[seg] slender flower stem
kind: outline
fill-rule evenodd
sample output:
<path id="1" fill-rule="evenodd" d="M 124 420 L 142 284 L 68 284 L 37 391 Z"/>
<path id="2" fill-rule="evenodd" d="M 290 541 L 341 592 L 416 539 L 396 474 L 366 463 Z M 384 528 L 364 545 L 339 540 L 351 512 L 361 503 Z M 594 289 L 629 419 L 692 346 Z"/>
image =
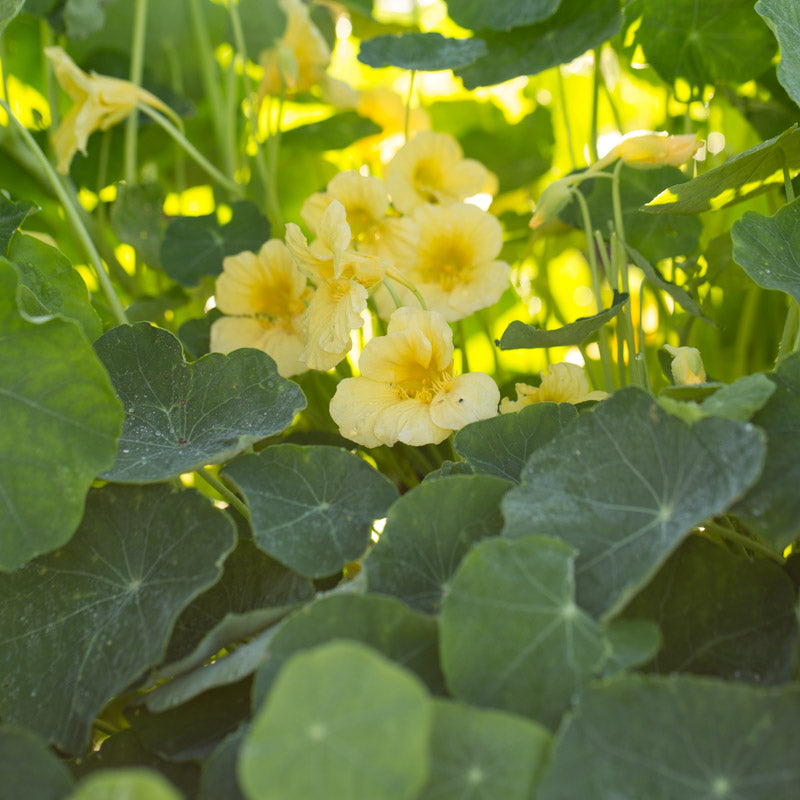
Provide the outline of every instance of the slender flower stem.
<path id="1" fill-rule="evenodd" d="M 468 373 L 470 370 L 467 349 L 467 338 L 466 331 L 463 319 L 455 323 L 459 338 L 459 345 L 462 356 L 462 360 L 461 369 L 462 373 Z"/>
<path id="2" fill-rule="evenodd" d="M 136 0 L 131 50 L 131 57 L 129 77 L 130 82 L 139 87 L 142 80 L 148 6 L 148 0 Z M 126 182 L 130 185 L 134 185 L 137 181 L 138 110 L 134 109 L 126 121 L 125 138 L 125 164 L 124 171 Z"/>
<path id="3" fill-rule="evenodd" d="M 273 237 L 280 238 L 284 237 L 285 228 L 280 203 L 278 188 L 278 158 L 281 136 L 281 131 L 285 94 L 283 88 L 277 100 L 277 107 L 275 127 L 272 131 L 272 107 L 274 98 L 271 99 L 268 109 L 268 127 L 267 156 L 268 168 L 267 172 L 266 199 L 268 215 L 273 229 Z"/>
<path id="4" fill-rule="evenodd" d="M 598 157 L 597 143 L 598 135 L 599 97 L 599 91 L 602 79 L 601 70 L 601 64 L 602 52 L 601 48 L 596 48 L 593 52 L 594 71 L 593 76 L 591 117 L 591 128 L 589 140 L 589 151 L 592 162 L 598 162 Z"/>
<path id="5" fill-rule="evenodd" d="M 238 197 L 243 196 L 243 187 L 227 177 L 205 158 L 171 122 L 161 113 L 143 103 L 138 103 L 139 109 L 157 122 L 175 141 L 179 143 L 186 153 L 214 179 L 219 184 Z"/>
<path id="6" fill-rule="evenodd" d="M 15 116 L 5 100 L 0 100 L 0 105 L 7 113 L 11 122 L 15 126 L 48 179 L 63 208 L 71 227 L 81 243 L 87 255 L 108 302 L 113 315 L 120 324 L 127 324 L 127 317 L 92 238 L 84 225 L 77 207 L 77 200 L 69 194 L 47 158 L 31 135 Z"/>
<path id="7" fill-rule="evenodd" d="M 562 113 L 562 119 L 565 129 L 567 149 L 571 165 L 573 171 L 577 169 L 577 163 L 568 111 L 567 99 L 563 74 L 559 66 L 556 71 L 560 105 Z"/>
<path id="8" fill-rule="evenodd" d="M 397 293 L 392 285 L 390 281 L 384 278 L 382 282 L 385 287 L 391 296 L 396 308 L 398 309 L 402 307 L 402 303 Z"/>
<path id="9" fill-rule="evenodd" d="M 405 108 L 404 127 L 404 141 L 408 141 L 410 125 L 411 104 L 412 100 L 414 83 L 416 73 L 415 69 L 410 71 L 409 85 Z"/>
<path id="10" fill-rule="evenodd" d="M 759 542 L 732 529 L 712 521 L 707 521 L 703 526 L 706 530 L 710 530 L 716 533 L 722 538 L 728 541 L 735 543 L 772 560 L 780 564 L 784 564 L 784 558 Z"/>
<path id="11" fill-rule="evenodd" d="M 411 291 L 419 302 L 422 310 L 427 310 L 427 306 L 424 299 L 418 289 L 409 281 L 393 271 L 392 274 L 387 276 L 389 280 L 393 280 Z M 394 300 L 394 294 L 392 294 L 393 298 Z"/>
<path id="12" fill-rule="evenodd" d="M 784 181 L 787 203 L 792 203 L 795 199 L 795 194 L 790 172 L 787 166 L 784 164 L 783 171 Z M 784 158 L 785 160 L 785 153 Z"/>
<path id="13" fill-rule="evenodd" d="M 249 510 L 239 497 L 236 496 L 230 489 L 211 473 L 204 468 L 196 470 L 194 474 L 201 478 L 201 479 L 220 494 L 228 504 L 234 507 L 246 520 L 250 520 L 250 514 Z"/>

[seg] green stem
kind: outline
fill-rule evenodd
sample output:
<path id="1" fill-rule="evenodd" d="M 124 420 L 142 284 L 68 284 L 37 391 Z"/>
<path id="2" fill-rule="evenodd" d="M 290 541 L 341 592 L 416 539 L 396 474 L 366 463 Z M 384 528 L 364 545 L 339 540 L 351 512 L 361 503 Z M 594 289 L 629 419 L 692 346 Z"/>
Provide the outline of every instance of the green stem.
<path id="1" fill-rule="evenodd" d="M 411 105 L 413 94 L 413 89 L 416 72 L 414 69 L 410 71 L 409 85 L 405 108 L 404 127 L 404 141 L 408 141 L 410 122 Z"/>
<path id="2" fill-rule="evenodd" d="M 601 48 L 597 48 L 593 51 L 594 63 L 593 81 L 592 92 L 591 127 L 589 141 L 589 147 L 591 162 L 598 162 L 597 140 L 598 136 L 599 96 L 599 92 L 601 81 L 601 61 L 602 53 Z"/>
<path id="3" fill-rule="evenodd" d="M 748 354 L 753 340 L 752 336 L 758 315 L 761 293 L 760 287 L 752 286 L 746 293 L 739 319 L 734 346 L 734 350 L 736 358 L 735 368 L 732 374 L 739 376 L 749 373 L 747 366 Z"/>
<path id="4" fill-rule="evenodd" d="M 148 4 L 148 0 L 136 0 L 131 50 L 131 57 L 129 79 L 136 87 L 140 86 L 142 81 Z M 138 125 L 138 110 L 134 109 L 126 121 L 125 138 L 125 164 L 124 171 L 126 183 L 131 186 L 137 182 L 137 147 Z"/>
<path id="5" fill-rule="evenodd" d="M 468 373 L 470 370 L 467 349 L 467 339 L 465 326 L 463 320 L 458 320 L 455 324 L 458 332 L 459 340 L 459 345 L 462 356 L 462 362 L 461 369 L 462 373 Z"/>
<path id="6" fill-rule="evenodd" d="M 797 340 L 800 335 L 800 307 L 795 299 L 791 299 L 787 314 L 783 331 L 780 342 L 776 364 L 783 360 L 784 358 L 797 349 Z"/>
<path id="7" fill-rule="evenodd" d="M 498 347 L 492 334 L 491 330 L 490 323 L 484 310 L 477 312 L 476 316 L 487 339 L 489 344 L 494 366 L 494 373 L 495 381 L 500 384 L 504 383 L 508 377 L 500 361 L 498 353 Z"/>
<path id="8" fill-rule="evenodd" d="M 143 103 L 138 103 L 139 109 L 157 122 L 185 151 L 193 160 L 207 172 L 210 177 L 237 197 L 241 197 L 243 193 L 243 187 L 231 180 L 222 173 L 202 155 L 174 125 L 161 113 Z"/>
<path id="9" fill-rule="evenodd" d="M 194 471 L 197 476 L 221 495 L 229 505 L 233 506 L 246 520 L 250 521 L 250 513 L 248 509 L 241 499 L 237 496 L 217 478 L 204 468 Z"/>
<path id="10" fill-rule="evenodd" d="M 8 114 L 10 122 L 15 126 L 41 168 L 47 176 L 49 182 L 61 203 L 70 226 L 81 243 L 87 255 L 101 287 L 108 301 L 112 314 L 120 324 L 127 324 L 127 317 L 96 247 L 83 222 L 76 206 L 77 200 L 70 196 L 53 167 L 32 136 L 16 117 L 4 100 L 0 100 L 0 104 Z"/>
<path id="11" fill-rule="evenodd" d="M 402 308 L 402 303 L 395 289 L 391 285 L 390 281 L 384 278 L 382 282 L 385 287 L 386 288 L 395 304 L 395 306 L 398 310 L 401 306 Z"/>
<path id="12" fill-rule="evenodd" d="M 560 67 L 556 69 L 558 90 L 559 94 L 559 103 L 561 108 L 563 125 L 565 129 L 567 149 L 571 165 L 573 171 L 577 169 L 577 163 L 574 149 L 574 145 L 568 111 L 567 98 L 563 74 Z"/>
<path id="13" fill-rule="evenodd" d="M 267 178 L 267 209 L 275 238 L 283 238 L 285 230 L 279 198 L 277 169 L 284 101 L 284 91 L 283 88 L 278 99 L 277 111 L 274 132 L 271 128 L 272 108 L 273 98 L 271 98 L 269 107 L 268 122 L 267 159 L 268 163 Z"/>
<path id="14" fill-rule="evenodd" d="M 795 195 L 790 172 L 787 166 L 784 164 L 783 171 L 784 181 L 787 203 L 792 203 L 795 199 Z M 784 155 L 784 161 L 785 159 L 785 153 Z"/>
<path id="15" fill-rule="evenodd" d="M 600 273 L 597 262 L 597 250 L 592 232 L 591 220 L 588 205 L 581 191 L 573 188 L 572 193 L 578 203 L 582 218 L 587 247 L 587 255 L 591 272 L 592 286 L 596 301 L 598 314 L 603 310 L 603 305 L 601 291 Z M 604 384 L 602 388 L 609 393 L 615 389 L 613 378 L 613 358 L 611 354 L 606 326 L 602 326 L 598 332 L 598 345 L 600 353 Z"/>
<path id="16" fill-rule="evenodd" d="M 204 13 L 200 5 L 200 0 L 189 0 L 188 7 L 191 20 L 196 49 L 200 54 L 199 62 L 201 79 L 203 84 L 204 92 L 210 103 L 212 120 L 216 137 L 225 165 L 226 174 L 231 178 L 235 173 L 235 164 L 236 160 L 234 143 L 227 138 L 228 130 L 224 117 L 224 104 L 221 90 L 217 81 L 216 72 L 217 66 L 211 41 L 206 25 Z"/>
<path id="17" fill-rule="evenodd" d="M 707 521 L 703 526 L 708 530 L 712 530 L 725 540 L 735 543 L 772 560 L 782 565 L 784 564 L 784 558 L 759 542 L 732 529 L 712 521 Z"/>

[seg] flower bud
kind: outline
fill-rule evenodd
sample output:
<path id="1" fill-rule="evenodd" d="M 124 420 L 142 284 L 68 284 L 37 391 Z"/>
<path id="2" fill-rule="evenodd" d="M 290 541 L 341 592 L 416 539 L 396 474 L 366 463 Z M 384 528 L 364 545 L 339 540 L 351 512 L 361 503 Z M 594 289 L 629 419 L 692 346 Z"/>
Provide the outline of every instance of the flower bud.
<path id="1" fill-rule="evenodd" d="M 664 348 L 673 358 L 671 365 L 671 369 L 674 381 L 678 385 L 690 385 L 706 382 L 706 374 L 700 353 L 697 348 L 684 346 L 677 347 L 665 344 Z"/>

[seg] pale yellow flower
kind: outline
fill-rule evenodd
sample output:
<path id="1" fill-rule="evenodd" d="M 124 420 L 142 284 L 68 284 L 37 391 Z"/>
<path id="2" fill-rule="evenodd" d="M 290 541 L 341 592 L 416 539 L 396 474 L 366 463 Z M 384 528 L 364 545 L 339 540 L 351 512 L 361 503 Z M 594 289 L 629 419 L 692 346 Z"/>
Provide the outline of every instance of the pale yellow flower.
<path id="1" fill-rule="evenodd" d="M 330 49 L 321 33 L 311 20 L 307 5 L 300 0 L 278 0 L 278 4 L 287 17 L 287 26 L 281 39 L 272 47 L 262 52 L 260 56 L 260 63 L 263 73 L 259 91 L 260 96 L 270 95 L 277 96 L 283 93 L 302 93 L 323 82 L 331 57 Z"/>
<path id="2" fill-rule="evenodd" d="M 387 266 L 381 259 L 371 255 L 358 253 L 350 249 L 351 233 L 342 204 L 334 199 L 321 216 L 317 239 L 310 246 L 297 225 L 289 222 L 286 227 L 286 242 L 298 268 L 315 284 L 315 289 L 303 320 L 305 347 L 300 357 L 310 368 L 328 370 L 341 361 L 350 349 L 350 332 L 363 324 L 362 313 L 366 307 L 369 290 L 383 279 Z"/>
<path id="3" fill-rule="evenodd" d="M 425 131 L 418 134 L 401 148 L 387 166 L 385 182 L 395 208 L 402 213 L 409 213 L 422 204 L 447 204 L 456 203 L 481 192 L 495 193 L 497 188 L 497 178 L 476 160 L 464 158 L 461 148 L 455 138 L 448 134 Z"/>
<path id="4" fill-rule="evenodd" d="M 251 347 L 264 351 L 275 360 L 279 374 L 288 377 L 303 372 L 306 368 L 299 358 L 304 348 L 301 324 L 311 293 L 304 275 L 298 271 L 286 246 L 280 240 L 270 240 L 263 245 L 258 254 L 247 251 L 224 258 L 222 272 L 216 281 L 215 294 L 216 307 L 226 315 L 211 325 L 210 351 L 226 353 L 242 347 Z"/>
<path id="5" fill-rule="evenodd" d="M 417 209 L 413 216 L 419 228 L 419 239 L 411 260 L 396 259 L 395 266 L 420 293 L 428 308 L 441 314 L 449 322 L 457 321 L 495 303 L 509 286 L 510 265 L 497 259 L 502 247 L 502 227 L 494 216 L 471 204 L 458 203 L 446 206 L 425 205 Z M 384 318 L 391 312 L 387 292 L 382 290 L 375 296 L 379 311 Z M 413 294 L 406 288 L 398 285 L 397 292 L 403 305 L 414 305 Z"/>
<path id="6" fill-rule="evenodd" d="M 587 377 L 581 367 L 566 361 L 550 365 L 550 375 L 541 374 L 542 379 L 540 386 L 534 387 L 524 383 L 517 383 L 515 387 L 517 395 L 516 402 L 504 397 L 500 404 L 500 413 L 516 412 L 535 402 L 549 402 L 578 404 L 587 401 L 597 401 L 605 399 L 608 395 L 601 391 L 591 391 Z"/>
<path id="7" fill-rule="evenodd" d="M 322 215 L 334 198 L 343 205 L 353 240 L 359 251 L 376 255 L 390 262 L 407 261 L 412 258 L 418 235 L 417 225 L 410 217 L 389 217 L 389 204 L 387 192 L 381 180 L 372 176 L 363 176 L 354 171 L 344 171 L 336 175 L 328 184 L 325 192 L 316 193 L 307 199 L 301 210 L 301 217 L 312 232 L 317 233 Z"/>
<path id="8" fill-rule="evenodd" d="M 452 331 L 442 317 L 434 312 L 403 307 L 394 312 L 389 322 L 386 336 L 373 338 L 366 345 L 359 359 L 360 376 L 341 380 L 331 401 L 330 412 L 343 436 L 367 447 L 402 443 L 418 446 L 438 443 L 468 423 L 496 416 L 500 392 L 491 377 L 483 373 L 468 373 L 457 376 L 453 373 L 453 352 Z"/>
<path id="9" fill-rule="evenodd" d="M 58 161 L 57 170 L 66 175 L 75 152 L 79 150 L 85 155 L 89 136 L 96 130 L 107 130 L 131 114 L 140 102 L 169 114 L 173 112 L 159 98 L 128 81 L 99 75 L 95 73 L 87 74 L 76 65 L 61 47 L 48 47 L 43 51 L 53 64 L 56 79 L 62 88 L 75 102 L 51 138 Z"/>
<path id="10" fill-rule="evenodd" d="M 680 166 L 694 156 L 701 144 L 697 139 L 695 134 L 679 135 L 668 135 L 660 133 L 649 133 L 625 138 L 593 167 L 603 166 L 619 159 L 634 167 L 652 167 L 664 165 Z"/>
<path id="11" fill-rule="evenodd" d="M 696 348 L 686 346 L 676 347 L 665 343 L 664 348 L 673 358 L 671 364 L 672 375 L 676 385 L 692 385 L 706 382 L 707 378 L 700 351 Z"/>

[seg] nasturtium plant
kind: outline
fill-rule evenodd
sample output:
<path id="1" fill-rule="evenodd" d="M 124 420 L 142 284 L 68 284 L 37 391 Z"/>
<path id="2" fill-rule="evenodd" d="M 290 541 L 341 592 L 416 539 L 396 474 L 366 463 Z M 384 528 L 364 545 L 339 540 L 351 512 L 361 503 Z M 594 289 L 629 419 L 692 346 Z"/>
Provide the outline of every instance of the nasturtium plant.
<path id="1" fill-rule="evenodd" d="M 789 0 L 341 0 L 113 0 L 0 0 L 0 691 L 0 794 L 57 800 L 118 796 L 168 800 L 431 800 L 435 798 L 783 798 L 797 794 L 800 553 L 800 200 L 800 11 Z"/>

